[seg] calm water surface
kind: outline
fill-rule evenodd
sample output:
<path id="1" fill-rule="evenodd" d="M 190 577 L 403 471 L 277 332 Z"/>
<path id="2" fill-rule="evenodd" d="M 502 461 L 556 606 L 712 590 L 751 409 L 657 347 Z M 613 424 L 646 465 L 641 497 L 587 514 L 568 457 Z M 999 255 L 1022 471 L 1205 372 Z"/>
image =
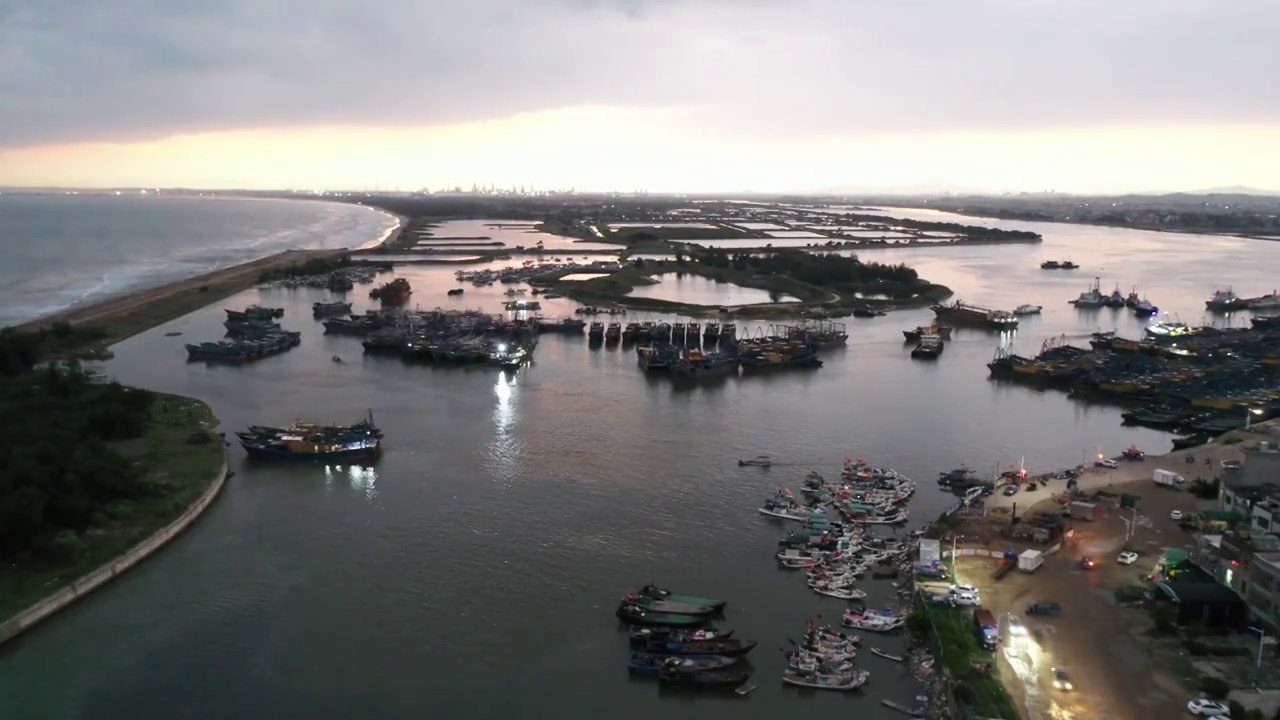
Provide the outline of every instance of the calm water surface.
<path id="1" fill-rule="evenodd" d="M 768 291 L 713 280 L 702 276 L 675 272 L 663 272 L 652 277 L 660 282 L 655 284 L 638 286 L 630 292 L 630 296 L 701 305 L 718 306 L 732 306 L 773 302 Z M 776 301 L 795 301 L 794 297 L 779 293 Z"/>
<path id="2" fill-rule="evenodd" d="M 203 520 L 154 559 L 0 652 L 0 703 L 6 720 L 82 718 L 400 718 L 407 717 L 735 718 L 831 714 L 877 720 L 898 717 L 878 704 L 885 697 L 907 702 L 917 693 L 900 666 L 869 655 L 859 661 L 873 673 L 864 694 L 806 694 L 781 687 L 779 648 L 817 612 L 834 619 L 841 603 L 809 594 L 800 576 L 777 569 L 771 555 L 784 527 L 754 512 L 778 484 L 795 484 L 810 467 L 833 476 L 846 453 L 896 468 L 925 482 L 911 506 L 913 525 L 935 516 L 950 500 L 930 487 L 937 472 L 964 463 L 978 469 L 1025 461 L 1034 470 L 1070 465 L 1100 447 L 1111 454 L 1131 445 L 1164 452 L 1168 435 L 1120 426 L 1119 410 L 987 380 L 986 363 L 1001 340 L 1033 353 L 1050 336 L 1082 337 L 1101 327 L 1136 336 L 1142 323 L 1124 312 L 1078 313 L 1066 304 L 1098 273 L 1105 287 L 1134 285 L 1163 307 L 1195 321 L 1211 291 L 1231 283 L 1241 293 L 1269 292 L 1280 251 L 1274 243 L 1050 224 L 999 223 L 1043 232 L 1044 244 L 865 252 L 867 259 L 909 263 L 968 302 L 1000 307 L 1036 302 L 1046 309 L 1008 339 L 962 329 L 937 363 L 912 362 L 900 331 L 929 321 L 929 310 L 906 311 L 871 320 L 849 320 L 850 343 L 817 371 L 735 378 L 686 391 L 640 374 L 629 351 L 589 348 L 585 338 L 544 337 L 535 364 L 511 378 L 486 369 L 437 369 L 363 356 L 357 339 L 324 336 L 308 310 L 323 291 L 250 291 L 225 303 L 229 307 L 255 302 L 286 306 L 285 326 L 305 332 L 302 347 L 242 369 L 186 363 L 181 343 L 220 336 L 221 307 L 207 308 L 121 344 L 109 369 L 122 381 L 210 399 L 229 432 L 250 423 L 284 423 L 295 417 L 345 422 L 372 407 L 388 435 L 386 455 L 373 471 L 249 465 L 232 449 L 236 475 Z M 759 689 L 745 699 L 667 693 L 626 676 L 626 638 L 611 614 L 622 591 L 648 580 L 731 600 L 726 624 L 762 644 L 753 654 Z M 455 267 L 413 267 L 398 271 L 413 283 L 417 305 L 499 309 L 503 288 L 468 288 L 464 298 L 447 298 Z M 736 459 L 765 452 L 785 463 L 767 471 L 736 467 Z M 1038 263 L 1068 257 L 1086 267 L 1073 273 L 1041 272 Z M 891 588 L 868 580 L 873 606 L 885 603 Z M 572 302 L 542 301 L 547 315 L 568 315 Z M 892 638 L 874 644 L 895 652 L 903 641 Z"/>

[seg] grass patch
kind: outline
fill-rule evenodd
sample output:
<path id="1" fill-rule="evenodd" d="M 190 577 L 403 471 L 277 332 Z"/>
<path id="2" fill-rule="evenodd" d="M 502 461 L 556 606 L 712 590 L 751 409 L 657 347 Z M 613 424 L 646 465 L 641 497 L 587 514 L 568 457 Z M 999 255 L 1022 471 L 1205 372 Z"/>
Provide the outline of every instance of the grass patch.
<path id="1" fill-rule="evenodd" d="M 1008 720 L 1019 720 L 1021 716 L 1012 698 L 994 673 L 988 675 L 980 671 L 974 664 L 994 663 L 995 655 L 981 646 L 973 629 L 972 611 L 966 609 L 927 604 L 919 601 L 913 613 L 913 627 L 930 630 L 934 650 L 953 679 L 952 692 L 959 707 L 970 716 Z"/>
<path id="2" fill-rule="evenodd" d="M 66 542 L 80 543 L 75 561 L 62 564 L 31 558 L 21 558 L 0 575 L 0 621 L 6 620 L 86 574 L 111 561 L 177 518 L 208 489 L 224 459 L 222 439 L 212 432 L 216 419 L 207 404 L 188 398 L 156 393 L 144 436 L 137 439 L 113 443 L 112 448 L 130 461 L 146 469 L 143 479 L 149 489 L 146 494 L 133 500 L 118 500 L 96 512 L 89 528 L 78 534 L 67 530 Z"/>

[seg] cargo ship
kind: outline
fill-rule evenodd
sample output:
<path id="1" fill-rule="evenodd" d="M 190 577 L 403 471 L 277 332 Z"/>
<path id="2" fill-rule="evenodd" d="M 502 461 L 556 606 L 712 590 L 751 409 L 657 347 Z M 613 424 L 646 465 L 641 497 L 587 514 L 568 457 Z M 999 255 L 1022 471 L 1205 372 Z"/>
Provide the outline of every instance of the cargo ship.
<path id="1" fill-rule="evenodd" d="M 350 426 L 323 426 L 310 423 L 299 423 L 283 428 L 251 426 L 248 430 L 236 433 L 242 446 L 250 458 L 272 460 L 305 461 L 348 461 L 356 459 L 368 460 L 376 457 L 380 452 L 382 433 L 374 423 L 371 412 L 366 418 Z"/>
<path id="2" fill-rule="evenodd" d="M 995 330 L 1009 330 L 1016 329 L 1020 320 L 1010 312 L 987 309 L 965 304 L 961 301 L 957 301 L 949 305 L 938 304 L 931 307 L 939 321 L 944 321 L 952 325 L 967 326 Z"/>

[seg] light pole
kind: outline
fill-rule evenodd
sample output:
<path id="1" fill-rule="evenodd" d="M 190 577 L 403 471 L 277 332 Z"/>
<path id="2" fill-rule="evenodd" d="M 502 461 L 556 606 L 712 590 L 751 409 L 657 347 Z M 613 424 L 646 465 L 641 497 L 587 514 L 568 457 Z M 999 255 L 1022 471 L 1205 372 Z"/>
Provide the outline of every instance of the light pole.
<path id="1" fill-rule="evenodd" d="M 952 570 L 952 578 L 954 582 L 958 582 L 958 563 L 956 551 L 956 544 L 958 539 L 964 536 L 961 534 L 953 534 L 952 541 L 952 548 L 951 556 L 953 569 Z"/>
<path id="2" fill-rule="evenodd" d="M 1257 653 L 1254 681 L 1254 688 L 1258 687 L 1260 682 L 1261 676 L 1262 656 L 1266 635 L 1265 630 L 1254 626 L 1249 626 L 1249 631 L 1259 633 L 1259 643 Z"/>
<path id="3" fill-rule="evenodd" d="M 1246 423 L 1244 427 L 1246 431 L 1250 429 L 1252 424 L 1252 418 L 1255 414 L 1260 416 L 1264 414 L 1263 410 L 1256 408 L 1250 408 L 1246 407 Z"/>

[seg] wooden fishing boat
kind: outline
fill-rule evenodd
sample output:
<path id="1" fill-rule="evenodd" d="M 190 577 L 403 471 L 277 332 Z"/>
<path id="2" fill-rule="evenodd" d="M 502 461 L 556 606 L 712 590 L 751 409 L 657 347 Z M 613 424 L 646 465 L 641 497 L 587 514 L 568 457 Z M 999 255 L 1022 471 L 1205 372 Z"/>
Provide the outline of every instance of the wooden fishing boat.
<path id="1" fill-rule="evenodd" d="M 621 620 L 633 625 L 676 627 L 692 627 L 706 623 L 706 616 L 687 615 L 670 613 L 652 612 L 634 605 L 621 604 L 616 612 L 616 616 Z"/>
<path id="2" fill-rule="evenodd" d="M 858 688 L 865 683 L 869 675 L 867 671 L 863 670 L 842 674 L 805 673 L 788 670 L 783 673 L 783 682 L 789 685 L 819 689 L 838 691 L 848 691 Z"/>
<path id="3" fill-rule="evenodd" d="M 872 653 L 883 658 L 897 662 L 901 662 L 905 659 L 901 656 L 896 656 L 888 653 L 878 648 L 872 647 L 871 650 Z"/>
<path id="4" fill-rule="evenodd" d="M 708 606 L 722 610 L 728 605 L 726 600 L 688 594 L 676 593 L 668 589 L 660 587 L 651 582 L 640 589 L 639 594 L 659 600 Z"/>
<path id="5" fill-rule="evenodd" d="M 632 674 L 651 675 L 656 676 L 663 667 L 672 666 L 684 671 L 712 670 L 732 665 L 738 662 L 738 658 L 712 655 L 704 656 L 696 656 L 674 657 L 644 652 L 634 652 L 630 654 L 628 669 Z"/>
<path id="6" fill-rule="evenodd" d="M 640 607 L 655 612 L 669 613 L 687 615 L 707 615 L 719 612 L 718 608 L 710 605 L 655 599 L 639 593 L 632 592 L 623 597 L 623 603 Z"/>

